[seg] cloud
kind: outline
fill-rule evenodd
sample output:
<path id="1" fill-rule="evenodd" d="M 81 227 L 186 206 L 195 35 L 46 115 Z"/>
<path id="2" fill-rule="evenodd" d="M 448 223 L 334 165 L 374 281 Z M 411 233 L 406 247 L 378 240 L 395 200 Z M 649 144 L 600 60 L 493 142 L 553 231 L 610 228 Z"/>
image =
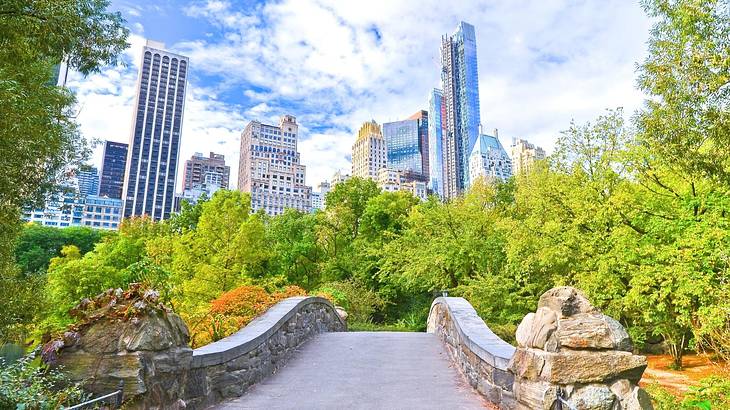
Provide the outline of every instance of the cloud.
<path id="1" fill-rule="evenodd" d="M 350 169 L 350 148 L 360 124 L 371 119 L 381 122 L 400 120 L 427 106 L 429 90 L 439 86 L 441 35 L 452 33 L 460 19 L 476 26 L 482 123 L 487 130 L 498 127 L 504 146 L 514 137 L 526 138 L 551 151 L 557 135 L 574 119 L 580 122 L 594 118 L 608 108 L 623 106 L 627 115 L 641 104 L 642 95 L 634 89 L 634 64 L 643 59 L 649 23 L 637 4 L 621 0 L 599 1 L 532 1 L 446 2 L 421 0 L 350 2 L 334 0 L 285 0 L 254 5 L 234 1 L 212 0 L 193 2 L 182 8 L 186 17 L 205 23 L 204 33 L 181 36 L 170 48 L 190 57 L 191 76 L 189 81 L 181 147 L 182 161 L 194 152 L 223 151 L 232 169 L 231 181 L 236 181 L 240 132 L 251 119 L 277 124 L 279 114 L 294 114 L 300 124 L 300 148 L 303 163 L 308 167 L 307 183 L 314 186 L 338 169 Z M 87 135 L 127 141 L 129 132 L 142 30 L 137 30 L 127 55 L 130 67 L 109 69 L 73 84 L 79 93 L 82 129 Z M 146 15 L 155 12 L 145 5 Z"/>

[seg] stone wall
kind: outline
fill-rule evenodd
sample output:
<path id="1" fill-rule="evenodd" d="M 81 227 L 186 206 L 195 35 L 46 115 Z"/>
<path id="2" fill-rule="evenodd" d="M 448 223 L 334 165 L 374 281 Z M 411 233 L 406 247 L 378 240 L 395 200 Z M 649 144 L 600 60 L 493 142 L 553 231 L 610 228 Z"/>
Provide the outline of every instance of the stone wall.
<path id="1" fill-rule="evenodd" d="M 315 297 L 293 297 L 280 302 L 237 333 L 219 341 L 194 350 L 190 370 L 187 378 L 186 397 L 185 401 L 189 408 L 203 408 L 228 398 L 241 396 L 249 387 L 275 372 L 289 359 L 291 355 L 301 344 L 318 333 L 334 331 L 346 331 L 346 324 L 341 315 L 326 299 Z"/>
<path id="2" fill-rule="evenodd" d="M 516 404 L 513 389 L 514 376 L 509 369 L 509 363 L 515 351 L 514 347 L 504 341 L 492 332 L 478 315 L 472 306 L 465 299 L 458 297 L 438 297 L 432 304 L 428 319 L 427 332 L 436 334 L 445 344 L 453 361 L 458 364 L 468 381 L 476 390 L 490 401 L 504 409 L 514 409 Z"/>
<path id="3" fill-rule="evenodd" d="M 180 317 L 166 308 L 159 302 L 157 293 L 135 284 L 126 291 L 111 289 L 91 300 L 85 300 L 71 312 L 80 319 L 62 337 L 48 342 L 43 348 L 43 360 L 50 365 L 61 365 L 72 379 L 85 382 L 84 386 L 95 398 L 123 387 L 125 408 L 134 409 L 201 409 L 225 399 L 242 395 L 248 387 L 277 371 L 302 343 L 318 333 L 346 330 L 345 313 L 325 299 L 317 297 L 292 297 L 279 302 L 238 332 L 217 342 L 192 350 L 189 346 L 189 335 L 187 327 Z"/>
<path id="4" fill-rule="evenodd" d="M 569 287 L 559 287 L 546 292 L 540 299 L 537 312 L 528 314 L 518 328 L 516 336 L 518 344 L 517 349 L 503 341 L 490 330 L 464 298 L 442 297 L 433 302 L 428 320 L 428 332 L 437 334 L 445 343 L 453 361 L 459 366 L 471 385 L 490 401 L 503 409 L 558 409 L 558 395 L 572 408 L 583 410 L 644 410 L 652 408 L 649 396 L 637 385 L 646 367 L 646 358 L 632 354 L 633 345 L 625 329 L 614 319 L 602 314 L 576 289 Z"/>

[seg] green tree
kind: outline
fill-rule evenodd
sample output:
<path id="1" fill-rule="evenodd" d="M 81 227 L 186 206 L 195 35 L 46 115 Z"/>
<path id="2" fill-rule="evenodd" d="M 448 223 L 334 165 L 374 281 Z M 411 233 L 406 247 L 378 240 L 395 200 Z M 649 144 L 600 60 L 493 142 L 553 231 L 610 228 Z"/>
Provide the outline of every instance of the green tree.
<path id="1" fill-rule="evenodd" d="M 15 260 L 23 274 L 45 273 L 52 258 L 61 255 L 62 246 L 71 245 L 77 246 L 82 255 L 92 250 L 103 237 L 114 234 L 85 227 L 71 227 L 62 229 L 34 224 L 25 224 L 15 247 Z"/>
<path id="2" fill-rule="evenodd" d="M 311 290 L 317 287 L 321 282 L 319 266 L 323 256 L 323 251 L 317 241 L 317 217 L 313 214 L 299 212 L 289 208 L 282 214 L 270 219 L 266 228 L 267 241 L 272 254 L 269 275 L 280 275 L 286 278 L 286 283 L 300 286 L 307 290 Z"/>
<path id="3" fill-rule="evenodd" d="M 236 191 L 220 190 L 202 205 L 202 211 L 195 230 L 187 231 L 175 241 L 171 268 L 174 273 L 173 279 L 179 288 L 177 305 L 181 312 L 188 315 L 198 314 L 211 301 L 224 292 L 245 284 L 249 284 L 265 275 L 267 262 L 270 258 L 270 250 L 265 241 L 265 226 L 260 216 L 251 214 L 250 195 Z"/>

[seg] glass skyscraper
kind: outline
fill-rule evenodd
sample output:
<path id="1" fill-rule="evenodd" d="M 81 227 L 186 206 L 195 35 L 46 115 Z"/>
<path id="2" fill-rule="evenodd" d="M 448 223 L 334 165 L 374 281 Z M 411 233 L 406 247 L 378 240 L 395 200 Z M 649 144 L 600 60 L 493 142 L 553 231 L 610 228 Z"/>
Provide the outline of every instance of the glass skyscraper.
<path id="1" fill-rule="evenodd" d="M 130 142 L 123 196 L 125 202 L 123 217 L 147 215 L 156 220 L 168 219 L 173 208 L 180 138 L 180 132 L 183 119 L 187 74 L 189 58 L 164 50 L 164 44 L 148 41 L 143 51 L 143 59 L 138 79 L 137 94 L 133 128 Z"/>
<path id="2" fill-rule="evenodd" d="M 109 141 L 105 141 L 101 176 L 101 180 L 99 188 L 99 196 L 103 197 L 105 196 L 110 198 L 121 199 L 122 195 L 125 176 L 125 172 L 128 148 L 128 144 Z"/>
<path id="3" fill-rule="evenodd" d="M 97 195 L 99 191 L 99 174 L 97 168 L 93 167 L 84 166 L 76 170 L 76 176 L 78 183 L 78 187 L 79 194 L 83 197 L 91 195 Z"/>
<path id="4" fill-rule="evenodd" d="M 429 181 L 428 188 L 440 197 L 444 197 L 443 184 L 443 147 L 444 125 L 443 118 L 445 115 L 445 107 L 443 97 L 443 92 L 439 89 L 433 89 L 430 94 L 429 99 L 429 110 L 428 114 L 429 118 L 428 131 L 429 148 L 428 152 L 429 160 Z"/>
<path id="5" fill-rule="evenodd" d="M 409 171 L 418 175 L 425 179 L 429 174 L 429 168 L 428 113 L 425 111 L 420 111 L 405 120 L 387 123 L 383 123 L 383 135 L 386 141 L 387 153 L 387 166 L 392 169 L 402 171 Z"/>
<path id="6" fill-rule="evenodd" d="M 469 185 L 469 156 L 479 134 L 480 114 L 478 80 L 475 27 L 465 22 L 460 22 L 454 34 L 442 37 L 441 53 L 442 71 L 441 75 L 445 108 L 445 115 L 443 119 L 446 133 L 444 140 L 445 149 L 444 166 L 444 181 L 443 188 L 445 198 L 449 199 L 461 194 Z"/>

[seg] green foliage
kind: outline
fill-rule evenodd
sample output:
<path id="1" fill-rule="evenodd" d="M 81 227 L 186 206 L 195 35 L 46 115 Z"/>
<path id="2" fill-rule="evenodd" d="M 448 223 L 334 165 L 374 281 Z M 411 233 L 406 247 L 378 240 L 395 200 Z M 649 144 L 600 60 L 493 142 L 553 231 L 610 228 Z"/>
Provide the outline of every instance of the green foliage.
<path id="1" fill-rule="evenodd" d="M 272 255 L 269 265 L 268 274 L 274 276 L 284 276 L 286 283 L 298 284 L 309 291 L 319 285 L 321 278 L 319 266 L 323 258 L 324 252 L 317 240 L 317 215 L 299 212 L 289 208 L 283 214 L 269 220 L 266 228 L 267 242 Z"/>
<path id="2" fill-rule="evenodd" d="M 375 292 L 362 283 L 354 279 L 329 283 L 318 290 L 327 294 L 332 295 L 335 304 L 343 307 L 348 314 L 348 323 L 367 323 L 373 321 L 373 316 L 376 311 L 385 307 L 386 302 Z"/>
<path id="3" fill-rule="evenodd" d="M 33 224 L 26 224 L 23 229 L 15 248 L 16 261 L 21 271 L 26 274 L 45 273 L 52 258 L 61 256 L 61 250 L 63 246 L 73 245 L 77 247 L 82 255 L 92 250 L 94 246 L 106 236 L 112 234 L 105 231 L 97 230 L 85 227 L 72 227 L 64 229 L 60 229 Z"/>
<path id="4" fill-rule="evenodd" d="M 655 410 L 701 410 L 724 409 L 730 408 L 730 379 L 724 377 L 714 376 L 710 376 L 699 381 L 698 386 L 691 386 L 681 399 L 677 397 L 656 383 L 646 387 L 652 399 Z"/>
<path id="5" fill-rule="evenodd" d="M 101 0 L 4 0 L 0 6 L 0 151 L 2 158 L 0 162 L 0 293 L 8 293 L 1 297 L 0 339 L 8 337 L 6 320 L 25 320 L 34 314 L 38 293 L 32 299 L 20 300 L 25 293 L 12 263 L 15 240 L 21 230 L 20 209 L 24 206 L 40 201 L 62 176 L 62 171 L 67 165 L 80 163 L 89 153 L 84 139 L 80 137 L 73 113 L 75 98 L 69 90 L 56 86 L 51 78 L 53 67 L 63 60 L 71 67 L 86 73 L 97 70 L 103 65 L 117 62 L 117 57 L 126 47 L 127 30 L 119 13 L 109 13 L 106 9 L 110 2 Z M 50 248 L 45 248 L 47 252 L 39 251 L 25 255 L 29 259 L 20 261 L 25 272 L 34 272 L 45 267 Z M 25 304 L 29 305 L 27 313 L 19 312 L 16 307 Z M 25 327 L 30 321 L 11 323 L 16 328 Z M 34 278 L 26 287 L 37 290 Z"/>
<path id="6" fill-rule="evenodd" d="M 25 358 L 9 365 L 0 364 L 0 409 L 28 409 L 51 410 L 66 407 L 80 403 L 88 398 L 79 385 L 73 383 L 58 369 L 47 370 L 34 365 L 29 359 Z"/>

